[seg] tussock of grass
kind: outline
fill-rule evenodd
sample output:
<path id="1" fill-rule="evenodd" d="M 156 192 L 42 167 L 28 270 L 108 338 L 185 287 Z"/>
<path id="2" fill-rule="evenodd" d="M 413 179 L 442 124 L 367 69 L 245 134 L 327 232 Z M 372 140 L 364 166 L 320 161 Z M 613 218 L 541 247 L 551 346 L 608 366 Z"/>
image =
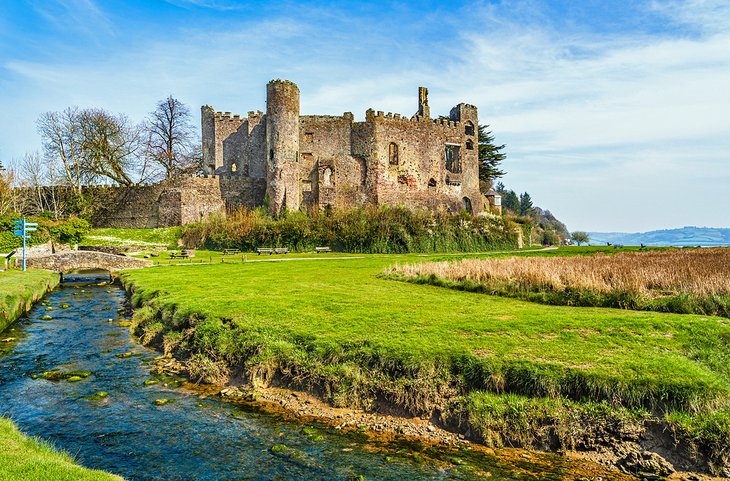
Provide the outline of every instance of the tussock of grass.
<path id="1" fill-rule="evenodd" d="M 697 313 L 730 317 L 730 248 L 713 248 L 652 251 L 644 253 L 621 253 L 609 256 L 602 255 L 544 258 L 546 257 L 499 259 L 465 259 L 455 262 L 437 262 L 399 265 L 386 270 L 386 274 L 417 282 L 524 299 L 548 304 L 613 307 L 627 309 L 641 309 L 680 313 Z"/>
<path id="2" fill-rule="evenodd" d="M 65 453 L 59 451 L 49 444 L 43 441 L 30 438 L 19 432 L 10 420 L 0 417 L 0 481 L 93 481 L 123 481 L 120 477 L 101 471 L 87 469 L 74 463 L 72 457 Z"/>
<path id="3" fill-rule="evenodd" d="M 466 398 L 464 410 L 468 417 L 469 424 L 487 445 L 496 447 L 509 446 L 513 447 L 532 446 L 539 446 L 551 449 L 584 449 L 592 447 L 598 439 L 605 439 L 610 437 L 631 438 L 630 434 L 641 430 L 641 424 L 651 416 L 644 410 L 616 408 L 604 402 L 589 402 L 577 403 L 562 399 L 528 397 L 511 394 L 497 394 L 481 391 L 472 391 Z"/>

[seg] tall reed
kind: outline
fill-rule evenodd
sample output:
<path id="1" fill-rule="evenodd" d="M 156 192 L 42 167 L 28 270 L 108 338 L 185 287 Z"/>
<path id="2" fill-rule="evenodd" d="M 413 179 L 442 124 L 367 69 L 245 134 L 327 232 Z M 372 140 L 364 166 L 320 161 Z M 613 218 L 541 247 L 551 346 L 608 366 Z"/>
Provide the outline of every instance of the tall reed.
<path id="1" fill-rule="evenodd" d="M 466 259 L 455 262 L 440 262 L 400 265 L 387 269 L 385 274 L 399 276 L 413 281 L 522 298 L 553 304 L 614 307 L 688 313 L 693 312 L 728 316 L 730 312 L 730 248 L 708 248 L 624 253 L 605 255 L 566 257 L 539 257 L 499 259 Z"/>

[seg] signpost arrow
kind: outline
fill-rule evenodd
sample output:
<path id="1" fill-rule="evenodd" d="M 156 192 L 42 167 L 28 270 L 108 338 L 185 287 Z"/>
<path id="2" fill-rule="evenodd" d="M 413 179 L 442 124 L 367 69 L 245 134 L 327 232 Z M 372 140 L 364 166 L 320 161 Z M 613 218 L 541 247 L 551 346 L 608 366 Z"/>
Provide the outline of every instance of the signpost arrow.
<path id="1" fill-rule="evenodd" d="M 23 238 L 22 271 L 26 271 L 26 240 L 30 238 L 30 234 L 28 232 L 36 231 L 38 224 L 36 223 L 27 223 L 24 218 L 22 219 L 14 219 L 14 236 Z"/>

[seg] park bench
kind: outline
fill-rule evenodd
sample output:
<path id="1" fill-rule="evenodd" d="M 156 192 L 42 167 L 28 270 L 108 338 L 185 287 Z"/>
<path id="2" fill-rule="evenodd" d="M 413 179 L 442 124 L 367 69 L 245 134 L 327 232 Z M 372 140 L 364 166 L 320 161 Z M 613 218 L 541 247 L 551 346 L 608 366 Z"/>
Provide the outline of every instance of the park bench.
<path id="1" fill-rule="evenodd" d="M 287 254 L 289 251 L 289 249 L 284 247 L 285 248 L 275 248 L 274 251 L 277 254 Z"/>
<path id="2" fill-rule="evenodd" d="M 238 249 L 232 248 L 223 249 L 223 251 L 222 256 L 230 255 L 234 255 L 240 253 L 240 250 Z"/>
<path id="3" fill-rule="evenodd" d="M 270 248 L 257 248 L 258 255 L 265 254 L 267 254 L 271 255 L 274 253 L 274 249 Z"/>
<path id="4" fill-rule="evenodd" d="M 317 253 L 331 252 L 331 247 L 327 246 L 322 246 L 324 247 L 315 247 L 316 254 Z"/>
<path id="5" fill-rule="evenodd" d="M 174 252 L 170 253 L 170 257 L 171 259 L 178 258 L 193 258 L 195 255 L 195 250 L 185 250 L 185 249 L 178 252 Z"/>

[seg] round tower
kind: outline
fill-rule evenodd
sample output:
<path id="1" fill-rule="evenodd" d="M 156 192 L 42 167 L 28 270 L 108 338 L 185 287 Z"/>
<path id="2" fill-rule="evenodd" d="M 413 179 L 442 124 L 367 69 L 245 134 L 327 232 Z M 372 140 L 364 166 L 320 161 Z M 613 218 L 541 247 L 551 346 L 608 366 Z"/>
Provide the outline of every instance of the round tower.
<path id="1" fill-rule="evenodd" d="M 299 89 L 295 83 L 285 80 L 272 80 L 267 85 L 266 128 L 267 163 L 267 194 L 269 202 L 269 212 L 273 215 L 280 213 L 284 207 L 289 210 L 298 210 L 300 202 L 299 181 L 299 120 L 300 98 Z"/>

